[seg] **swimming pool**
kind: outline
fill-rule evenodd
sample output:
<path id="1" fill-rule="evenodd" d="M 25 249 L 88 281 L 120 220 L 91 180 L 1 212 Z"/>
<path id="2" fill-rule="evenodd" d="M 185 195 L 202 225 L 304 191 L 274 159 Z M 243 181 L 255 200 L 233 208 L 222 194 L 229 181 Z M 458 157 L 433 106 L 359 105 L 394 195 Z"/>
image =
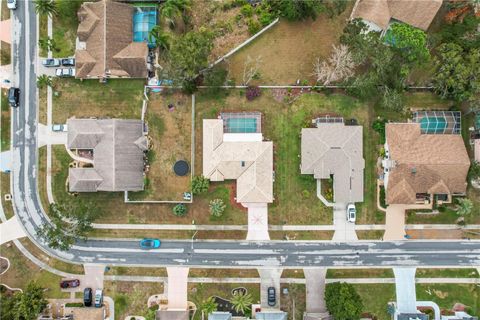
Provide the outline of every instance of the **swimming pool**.
<path id="1" fill-rule="evenodd" d="M 227 118 L 225 120 L 226 132 L 231 133 L 256 133 L 257 131 L 257 119 L 255 118 Z"/>
<path id="2" fill-rule="evenodd" d="M 157 23 L 157 7 L 137 7 L 133 15 L 133 42 L 147 42 L 151 46 L 155 46 L 155 39 L 149 39 L 149 33 Z"/>
<path id="3" fill-rule="evenodd" d="M 424 133 L 430 134 L 443 133 L 447 127 L 447 122 L 445 118 L 443 117 L 425 117 L 420 120 L 420 124 L 421 130 Z"/>

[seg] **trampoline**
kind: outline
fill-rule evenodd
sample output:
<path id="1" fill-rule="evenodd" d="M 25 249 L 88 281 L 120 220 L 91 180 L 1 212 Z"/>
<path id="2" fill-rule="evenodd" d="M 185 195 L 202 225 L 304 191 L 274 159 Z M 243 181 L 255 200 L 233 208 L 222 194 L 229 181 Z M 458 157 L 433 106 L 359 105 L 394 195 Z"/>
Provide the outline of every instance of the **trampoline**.
<path id="1" fill-rule="evenodd" d="M 176 175 L 179 176 L 184 176 L 188 174 L 189 170 L 189 164 L 184 160 L 178 160 L 174 165 L 173 169 Z"/>
<path id="2" fill-rule="evenodd" d="M 137 7 L 133 15 L 133 42 L 147 42 L 150 47 L 155 46 L 155 39 L 149 39 L 149 34 L 153 27 L 157 25 L 157 11 L 156 7 Z"/>

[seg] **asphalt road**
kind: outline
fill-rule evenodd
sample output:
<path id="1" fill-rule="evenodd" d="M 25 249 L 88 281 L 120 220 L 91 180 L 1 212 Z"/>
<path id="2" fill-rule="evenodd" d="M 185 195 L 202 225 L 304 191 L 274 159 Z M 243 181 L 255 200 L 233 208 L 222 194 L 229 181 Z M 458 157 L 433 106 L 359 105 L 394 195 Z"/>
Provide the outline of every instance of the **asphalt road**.
<path id="1" fill-rule="evenodd" d="M 98 263 L 114 265 L 163 266 L 181 265 L 211 267 L 225 267 L 252 268 L 266 266 L 305 267 L 322 266 L 345 267 L 441 266 L 480 267 L 480 241 L 445 241 L 365 242 L 346 243 L 277 241 L 261 242 L 233 241 L 163 241 L 160 249 L 147 251 L 139 248 L 138 241 L 112 240 L 92 240 L 77 243 L 68 253 L 49 249 L 36 235 L 36 230 L 44 223 L 48 222 L 40 202 L 37 187 L 37 140 L 38 110 L 36 88 L 35 56 L 37 40 L 36 19 L 33 1 L 19 1 L 19 7 L 14 14 L 13 59 L 14 75 L 13 84 L 21 88 L 20 107 L 14 110 L 12 120 L 13 157 L 12 180 L 14 209 L 30 239 L 47 253 L 63 260 L 78 263 Z"/>

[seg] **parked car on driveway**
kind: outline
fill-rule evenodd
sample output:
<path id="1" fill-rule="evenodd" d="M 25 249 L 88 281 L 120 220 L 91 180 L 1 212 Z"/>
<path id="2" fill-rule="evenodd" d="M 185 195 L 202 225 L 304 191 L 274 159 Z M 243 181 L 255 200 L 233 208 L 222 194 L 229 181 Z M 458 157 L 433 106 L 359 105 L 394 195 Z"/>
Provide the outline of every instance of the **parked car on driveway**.
<path id="1" fill-rule="evenodd" d="M 74 279 L 72 280 L 64 280 L 60 282 L 60 287 L 64 289 L 70 288 L 74 288 L 79 286 L 80 285 L 80 281 L 78 279 Z"/>
<path id="2" fill-rule="evenodd" d="M 8 93 L 8 101 L 11 107 L 17 107 L 19 106 L 20 98 L 20 89 L 18 88 L 10 87 Z"/>
<path id="3" fill-rule="evenodd" d="M 347 206 L 347 221 L 350 222 L 354 223 L 356 220 L 356 211 L 355 204 L 353 203 L 349 203 Z"/>
<path id="4" fill-rule="evenodd" d="M 268 305 L 272 307 L 275 306 L 276 302 L 276 291 L 274 287 L 269 287 L 267 290 L 267 297 Z"/>
<path id="5" fill-rule="evenodd" d="M 62 66 L 75 66 L 75 59 L 73 58 L 63 58 L 65 59 L 61 59 L 61 62 Z"/>
<path id="6" fill-rule="evenodd" d="M 161 244 L 161 242 L 159 239 L 155 239 L 145 238 L 140 241 L 140 245 L 142 249 L 150 249 L 159 248 Z"/>
<path id="7" fill-rule="evenodd" d="M 17 0 L 7 0 L 7 8 L 11 10 L 15 10 L 17 7 Z"/>
<path id="8" fill-rule="evenodd" d="M 53 124 L 52 127 L 52 131 L 57 132 L 66 132 L 67 130 L 67 125 L 63 124 Z"/>
<path id="9" fill-rule="evenodd" d="M 75 77 L 75 69 L 73 68 L 57 68 L 59 69 L 55 70 L 55 75 L 58 77 Z"/>
<path id="10" fill-rule="evenodd" d="M 84 305 L 87 307 L 91 306 L 92 304 L 93 296 L 92 289 L 90 288 L 85 288 L 84 291 L 84 298 L 83 296 L 84 301 Z"/>
<path id="11" fill-rule="evenodd" d="M 56 67 L 60 66 L 60 60 L 58 59 L 54 59 L 51 58 L 47 59 L 43 59 L 42 61 L 42 65 L 46 67 Z"/>
<path id="12" fill-rule="evenodd" d="M 103 303 L 103 290 L 99 289 L 98 288 L 95 292 L 95 307 L 102 307 Z"/>

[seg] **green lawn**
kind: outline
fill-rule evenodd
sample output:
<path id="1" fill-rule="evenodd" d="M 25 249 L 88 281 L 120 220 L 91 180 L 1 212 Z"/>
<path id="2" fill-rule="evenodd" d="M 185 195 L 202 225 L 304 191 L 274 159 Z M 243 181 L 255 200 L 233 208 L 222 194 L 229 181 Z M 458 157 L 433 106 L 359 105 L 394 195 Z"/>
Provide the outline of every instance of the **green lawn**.
<path id="1" fill-rule="evenodd" d="M 202 118 L 215 118 L 219 112 L 226 111 L 236 112 L 243 111 L 261 111 L 263 116 L 262 130 L 265 138 L 274 142 L 274 168 L 275 172 L 274 193 L 275 201 L 269 208 L 271 224 L 332 224 L 332 214 L 331 209 L 325 207 L 316 196 L 316 182 L 312 175 L 301 175 L 299 170 L 300 162 L 300 143 L 301 129 L 311 123 L 311 119 L 323 113 L 337 113 L 347 119 L 354 118 L 364 126 L 364 156 L 366 160 L 365 181 L 365 202 L 358 207 L 358 215 L 359 223 L 382 223 L 384 215 L 377 212 L 375 204 L 375 174 L 374 167 L 376 155 L 373 150 L 375 146 L 376 134 L 371 128 L 371 118 L 370 109 L 355 99 L 341 94 L 332 94 L 328 95 L 319 93 L 302 94 L 292 105 L 277 101 L 272 95 L 273 90 L 262 90 L 262 96 L 253 101 L 247 101 L 242 90 L 233 90 L 226 94 L 221 94 L 213 96 L 205 92 L 197 94 L 196 121 L 196 154 L 201 154 L 201 136 Z M 197 156 L 196 167 L 196 172 L 201 172 L 201 159 Z"/>
<path id="2" fill-rule="evenodd" d="M 442 310 L 451 310 L 455 303 L 461 303 L 469 307 L 467 311 L 469 311 L 471 315 L 480 315 L 480 288 L 478 285 L 468 284 L 417 284 L 416 287 L 417 300 L 426 300 L 436 302 Z"/>
<path id="3" fill-rule="evenodd" d="M 328 269 L 327 274 L 327 278 L 393 278 L 394 276 L 392 269 L 388 268 L 383 269 Z"/>
<path id="4" fill-rule="evenodd" d="M 196 304 L 197 308 L 199 308 L 203 301 L 207 299 L 212 296 L 218 296 L 226 299 L 230 299 L 232 295 L 231 292 L 234 288 L 242 287 L 246 288 L 248 293 L 252 295 L 253 303 L 259 303 L 260 299 L 260 295 L 259 284 L 249 284 L 241 283 L 237 284 L 227 283 L 218 284 L 210 283 L 192 283 L 188 285 L 188 300 Z M 201 312 L 197 311 L 194 316 L 193 320 L 201 320 Z"/>
<path id="5" fill-rule="evenodd" d="M 139 119 L 141 114 L 143 95 L 144 80 L 136 79 L 110 79 L 106 84 L 102 84 L 97 80 L 86 80 L 82 81 L 74 79 L 59 79 L 56 83 L 54 88 L 53 107 L 53 123 L 64 123 L 69 117 L 76 116 L 77 118 L 86 117 L 103 117 L 132 118 Z"/>
<path id="6" fill-rule="evenodd" d="M 0 125 L 1 131 L 1 141 L 0 150 L 5 151 L 10 149 L 10 107 L 8 103 L 7 94 L 7 89 L 1 89 L 1 121 Z"/>
<path id="7" fill-rule="evenodd" d="M 13 244 L 9 248 L 5 244 L 0 247 L 1 255 L 9 259 L 11 264 L 10 268 L 6 273 L 1 276 L 2 282 L 13 288 L 25 288 L 30 281 L 35 281 L 46 289 L 45 296 L 48 298 L 68 298 L 69 294 L 60 292 L 59 282 L 61 281 L 61 277 L 58 276 L 43 270 L 28 260 Z"/>
<path id="8" fill-rule="evenodd" d="M 416 272 L 416 278 L 438 278 L 442 277 L 455 278 L 473 278 L 480 277 L 476 269 L 422 269 L 418 268 Z"/>
<path id="9" fill-rule="evenodd" d="M 361 298 L 364 306 L 364 312 L 375 316 L 379 319 L 391 319 L 387 312 L 387 306 L 388 302 L 395 301 L 396 297 L 394 284 L 354 284 L 354 286 Z"/>

